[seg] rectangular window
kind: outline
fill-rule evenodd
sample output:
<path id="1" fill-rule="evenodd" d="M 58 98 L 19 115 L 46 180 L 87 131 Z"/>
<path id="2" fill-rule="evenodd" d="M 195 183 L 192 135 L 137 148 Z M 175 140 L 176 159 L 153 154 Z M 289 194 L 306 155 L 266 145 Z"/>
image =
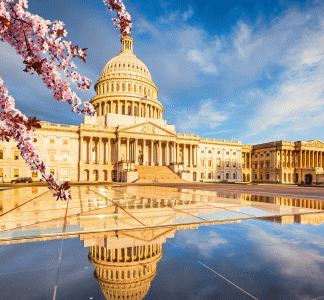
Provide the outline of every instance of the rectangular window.
<path id="1" fill-rule="evenodd" d="M 230 173 L 226 173 L 226 179 L 230 179 Z"/>
<path id="2" fill-rule="evenodd" d="M 2 150 L 0 150 L 0 159 L 3 159 L 4 157 L 4 151 Z"/>
<path id="3" fill-rule="evenodd" d="M 14 169 L 14 177 L 17 178 L 19 177 L 19 169 Z"/>
<path id="4" fill-rule="evenodd" d="M 201 179 L 204 179 L 205 177 L 204 173 L 201 173 Z"/>
<path id="5" fill-rule="evenodd" d="M 263 180 L 263 174 L 261 172 L 260 176 L 260 180 Z"/>
<path id="6" fill-rule="evenodd" d="M 208 153 L 211 154 L 212 152 L 212 150 L 209 150 Z"/>
<path id="7" fill-rule="evenodd" d="M 14 151 L 14 160 L 19 160 L 19 151 Z"/>
<path id="8" fill-rule="evenodd" d="M 68 178 L 68 169 L 62 169 L 62 177 L 64 178 Z"/>
<path id="9" fill-rule="evenodd" d="M 212 161 L 210 160 L 208 160 L 208 166 L 211 167 L 212 165 Z"/>
<path id="10" fill-rule="evenodd" d="M 68 140 L 63 140 L 63 145 L 68 145 Z"/>
<path id="11" fill-rule="evenodd" d="M 201 160 L 201 166 L 202 166 L 206 165 L 204 164 L 204 160 Z"/>
<path id="12" fill-rule="evenodd" d="M 233 179 L 236 179 L 236 173 L 233 173 Z"/>
<path id="13" fill-rule="evenodd" d="M 38 173 L 39 172 L 36 171 L 32 172 L 32 178 L 38 178 Z"/>
<path id="14" fill-rule="evenodd" d="M 50 161 L 54 161 L 55 152 L 54 154 L 54 152 L 50 152 Z"/>
<path id="15" fill-rule="evenodd" d="M 257 179 L 257 174 L 255 174 L 255 179 Z"/>
<path id="16" fill-rule="evenodd" d="M 63 161 L 66 162 L 68 161 L 68 154 L 69 153 L 65 152 L 63 154 Z"/>
<path id="17" fill-rule="evenodd" d="M 50 139 L 50 144 L 54 144 L 55 142 L 55 140 L 54 139 Z"/>
<path id="18" fill-rule="evenodd" d="M 266 174 L 266 179 L 269 180 L 269 173 Z"/>

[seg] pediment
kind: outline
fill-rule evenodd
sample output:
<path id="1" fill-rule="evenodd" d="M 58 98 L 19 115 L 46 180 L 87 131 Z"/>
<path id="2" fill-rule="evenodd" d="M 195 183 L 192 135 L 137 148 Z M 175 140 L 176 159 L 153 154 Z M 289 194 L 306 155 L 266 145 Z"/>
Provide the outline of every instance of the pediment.
<path id="1" fill-rule="evenodd" d="M 135 125 L 124 128 L 119 129 L 119 132 L 129 133 L 133 133 L 147 135 L 154 135 L 170 137 L 175 137 L 175 133 L 172 132 L 158 125 L 151 122 L 146 122 L 139 124 Z"/>
<path id="2" fill-rule="evenodd" d="M 308 146 L 319 147 L 324 148 L 324 143 L 319 140 L 312 140 L 307 142 L 303 145 Z"/>

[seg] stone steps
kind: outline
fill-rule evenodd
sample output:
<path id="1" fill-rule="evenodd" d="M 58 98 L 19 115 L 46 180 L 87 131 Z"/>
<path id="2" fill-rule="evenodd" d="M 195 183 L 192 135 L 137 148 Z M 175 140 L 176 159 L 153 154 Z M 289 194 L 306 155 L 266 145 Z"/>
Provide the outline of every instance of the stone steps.
<path id="1" fill-rule="evenodd" d="M 140 166 L 136 166 L 136 167 L 138 174 L 139 179 L 135 182 L 138 183 L 148 183 L 157 182 L 161 183 L 166 182 L 164 183 L 173 182 L 185 182 L 178 175 L 171 171 L 168 167 L 164 166 L 144 166 L 138 165 Z"/>

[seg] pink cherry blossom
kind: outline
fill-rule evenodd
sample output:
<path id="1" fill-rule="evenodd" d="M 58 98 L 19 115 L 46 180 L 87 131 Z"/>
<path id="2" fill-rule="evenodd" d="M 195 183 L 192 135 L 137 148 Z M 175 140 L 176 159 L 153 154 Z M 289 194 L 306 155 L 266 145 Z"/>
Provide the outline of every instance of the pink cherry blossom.
<path id="1" fill-rule="evenodd" d="M 91 80 L 83 76 L 76 71 L 77 67 L 71 60 L 76 57 L 86 62 L 86 48 L 80 49 L 62 38 L 67 35 L 63 22 L 59 21 L 52 22 L 27 11 L 28 5 L 27 0 L 0 0 L 0 41 L 8 42 L 24 60 L 25 67 L 23 71 L 32 74 L 38 74 L 47 88 L 52 90 L 54 99 L 58 101 L 64 101 L 72 105 L 72 112 L 94 116 L 96 112 L 96 108 L 86 101 L 81 108 L 82 101 L 71 89 L 71 85 L 68 79 L 75 83 L 77 88 L 84 91 L 90 88 Z M 38 153 L 37 149 L 32 142 L 34 132 L 33 128 L 40 128 L 39 121 L 34 117 L 29 119 L 15 107 L 15 100 L 8 92 L 7 87 L 3 85 L 2 77 L 0 77 L 0 131 L 3 140 L 8 141 L 12 139 L 16 141 L 22 157 L 29 166 L 32 171 L 38 171 L 42 174 L 43 180 L 47 181 L 49 189 L 55 190 L 54 196 L 58 199 L 66 200 L 70 198 L 69 185 L 58 180 L 55 175 L 50 173 L 47 166 Z M 116 28 L 120 29 L 121 36 L 131 33 L 131 17 L 126 11 L 122 1 L 112 0 L 105 0 L 104 3 L 110 12 L 116 10 L 118 18 L 113 20 Z M 60 70 L 64 74 L 65 80 L 61 75 Z"/>

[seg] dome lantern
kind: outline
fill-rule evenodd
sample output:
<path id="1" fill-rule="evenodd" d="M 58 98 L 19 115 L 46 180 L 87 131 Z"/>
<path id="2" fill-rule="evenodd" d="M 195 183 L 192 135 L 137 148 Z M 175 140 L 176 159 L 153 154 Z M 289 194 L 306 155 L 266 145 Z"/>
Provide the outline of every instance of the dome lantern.
<path id="1" fill-rule="evenodd" d="M 131 36 L 127 34 L 128 35 L 124 35 L 121 39 L 122 47 L 122 52 L 129 52 L 133 53 L 133 44 L 134 40 L 131 37 Z"/>

